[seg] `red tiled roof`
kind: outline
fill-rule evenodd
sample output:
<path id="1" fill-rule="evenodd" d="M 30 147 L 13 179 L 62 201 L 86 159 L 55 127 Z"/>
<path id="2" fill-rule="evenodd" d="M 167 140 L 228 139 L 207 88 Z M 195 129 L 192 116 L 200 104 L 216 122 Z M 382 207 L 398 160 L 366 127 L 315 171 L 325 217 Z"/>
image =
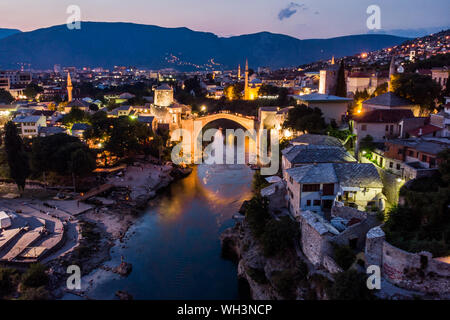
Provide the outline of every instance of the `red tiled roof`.
<path id="1" fill-rule="evenodd" d="M 417 128 L 408 132 L 409 135 L 414 137 L 418 137 L 424 135 L 425 135 L 442 130 L 443 129 L 436 126 L 428 124 L 429 125 L 422 126 L 424 127 Z M 422 129 L 422 133 L 420 135 L 420 129 Z"/>
<path id="2" fill-rule="evenodd" d="M 414 116 L 411 110 L 407 109 L 408 110 L 400 109 L 393 109 L 389 110 L 385 109 L 379 109 L 364 113 L 354 118 L 355 121 L 361 123 L 396 123 L 400 121 L 405 118 L 413 118 Z"/>

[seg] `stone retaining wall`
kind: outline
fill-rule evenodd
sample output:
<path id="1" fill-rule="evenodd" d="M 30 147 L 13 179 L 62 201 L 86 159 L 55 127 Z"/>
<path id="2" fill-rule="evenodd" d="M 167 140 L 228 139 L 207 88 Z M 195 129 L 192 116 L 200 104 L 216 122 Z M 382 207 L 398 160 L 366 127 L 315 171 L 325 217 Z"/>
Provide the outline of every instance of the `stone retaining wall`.
<path id="1" fill-rule="evenodd" d="M 434 259 L 430 252 L 410 253 L 393 246 L 385 241 L 385 233 L 378 227 L 369 231 L 367 238 L 365 252 L 367 265 L 376 265 L 381 266 L 382 276 L 393 284 L 403 288 L 433 294 L 446 294 L 450 293 L 450 264 Z"/>

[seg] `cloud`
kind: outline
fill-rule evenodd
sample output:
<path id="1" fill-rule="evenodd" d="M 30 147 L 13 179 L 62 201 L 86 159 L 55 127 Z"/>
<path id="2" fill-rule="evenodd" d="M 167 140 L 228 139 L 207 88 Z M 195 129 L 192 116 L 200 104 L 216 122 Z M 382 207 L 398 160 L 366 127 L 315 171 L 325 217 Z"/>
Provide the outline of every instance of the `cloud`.
<path id="1" fill-rule="evenodd" d="M 278 14 L 278 18 L 280 21 L 286 19 L 288 19 L 293 15 L 299 10 L 301 9 L 304 10 L 308 10 L 308 9 L 305 4 L 302 4 L 291 2 L 287 7 L 281 10 Z"/>

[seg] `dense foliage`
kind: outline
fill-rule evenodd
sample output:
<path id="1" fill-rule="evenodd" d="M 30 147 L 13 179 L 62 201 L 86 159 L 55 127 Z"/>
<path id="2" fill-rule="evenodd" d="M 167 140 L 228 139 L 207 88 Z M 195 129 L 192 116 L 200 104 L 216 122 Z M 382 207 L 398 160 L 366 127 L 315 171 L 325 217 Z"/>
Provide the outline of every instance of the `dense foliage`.
<path id="1" fill-rule="evenodd" d="M 6 124 L 5 129 L 5 136 L 4 141 L 6 154 L 9 167 L 10 171 L 10 177 L 14 180 L 17 185 L 19 190 L 23 190 L 25 188 L 25 184 L 26 180 L 30 173 L 29 163 L 29 159 L 27 154 L 24 148 L 23 142 L 18 133 L 17 126 L 11 121 Z"/>
<path id="2" fill-rule="evenodd" d="M 290 129 L 297 131 L 309 133 L 321 133 L 326 127 L 324 118 L 321 110 L 317 108 L 310 108 L 305 105 L 299 105 L 289 110 L 287 118 L 283 126 Z"/>
<path id="3" fill-rule="evenodd" d="M 330 299 L 335 300 L 371 300 L 375 298 L 372 293 L 367 287 L 366 280 L 366 276 L 363 274 L 351 269 L 351 270 L 346 271 L 339 273 L 335 276 L 335 281 L 331 287 L 329 291 Z"/>
<path id="4" fill-rule="evenodd" d="M 404 204 L 393 208 L 389 211 L 387 221 L 384 228 L 388 242 L 404 250 L 412 252 L 429 251 L 435 256 L 445 256 L 450 254 L 450 216 L 448 208 L 450 204 L 450 172 L 449 167 L 450 151 L 446 150 L 439 155 L 442 160 L 440 167 L 440 173 L 434 177 L 428 178 L 423 178 L 411 181 L 401 189 L 400 194 L 404 199 Z"/>
<path id="5" fill-rule="evenodd" d="M 396 94 L 411 101 L 416 105 L 420 105 L 422 109 L 430 111 L 435 110 L 436 102 L 440 97 L 441 93 L 441 88 L 439 84 L 434 81 L 431 77 L 415 73 L 410 74 L 396 75 L 392 83 L 394 91 Z"/>

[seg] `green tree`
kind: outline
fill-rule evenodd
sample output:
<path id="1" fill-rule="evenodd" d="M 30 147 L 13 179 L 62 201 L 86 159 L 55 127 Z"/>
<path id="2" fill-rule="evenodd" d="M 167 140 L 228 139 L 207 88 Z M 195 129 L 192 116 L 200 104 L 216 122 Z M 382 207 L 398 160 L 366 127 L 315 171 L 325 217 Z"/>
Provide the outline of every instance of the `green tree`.
<path id="1" fill-rule="evenodd" d="M 6 103 L 9 104 L 13 101 L 14 101 L 14 99 L 11 94 L 7 91 L 3 89 L 0 89 L 0 102 Z"/>
<path id="2" fill-rule="evenodd" d="M 29 99 L 35 99 L 36 97 L 39 93 L 43 92 L 43 88 L 36 84 L 32 83 L 31 83 L 27 85 L 23 92 L 24 92 L 24 95 Z"/>
<path id="3" fill-rule="evenodd" d="M 71 126 L 75 123 L 86 123 L 90 124 L 91 123 L 91 119 L 90 115 L 86 112 L 76 107 L 73 107 L 69 113 L 63 117 L 62 121 L 64 125 L 65 125 L 71 128 Z"/>
<path id="4" fill-rule="evenodd" d="M 254 236 L 257 238 L 261 237 L 263 235 L 267 221 L 270 219 L 270 215 L 268 209 L 267 199 L 263 198 L 259 195 L 255 195 L 252 199 L 248 201 L 245 212 L 246 219 Z"/>
<path id="5" fill-rule="evenodd" d="M 299 227 L 297 223 L 293 221 L 290 217 L 284 216 L 279 220 L 273 219 L 268 222 L 264 228 L 264 232 L 261 239 L 265 256 L 272 256 L 293 247 L 294 242 L 299 236 Z"/>
<path id="6" fill-rule="evenodd" d="M 78 148 L 71 153 L 70 158 L 69 167 L 72 174 L 74 188 L 76 191 L 76 177 L 84 175 L 91 173 L 95 169 L 96 165 L 96 161 L 94 156 L 89 152 L 87 152 L 81 148 Z"/>
<path id="7" fill-rule="evenodd" d="M 395 93 L 400 96 L 409 100 L 416 104 L 421 106 L 422 110 L 431 111 L 435 110 L 436 104 L 441 94 L 441 89 L 438 83 L 437 83 L 430 77 L 415 73 L 412 74 L 407 74 L 397 75 L 394 79 L 392 84 Z"/>
<path id="8" fill-rule="evenodd" d="M 32 264 L 28 269 L 22 276 L 22 283 L 27 287 L 31 287 L 36 288 L 47 285 L 49 280 L 48 276 L 46 272 L 46 268 L 43 264 L 35 263 L 37 264 Z"/>
<path id="9" fill-rule="evenodd" d="M 18 134 L 17 128 L 15 124 L 11 121 L 6 124 L 5 129 L 5 137 L 4 141 L 5 145 L 5 150 L 7 155 L 8 163 L 10 169 L 10 173 L 11 177 L 17 185 L 19 191 L 23 191 L 25 187 L 26 180 L 30 173 L 29 162 L 28 156 L 24 149 L 23 141 Z"/>
<path id="10" fill-rule="evenodd" d="M 339 273 L 335 276 L 335 281 L 332 286 L 330 290 L 330 298 L 333 300 L 373 300 L 374 297 L 371 291 L 367 288 L 365 275 L 361 274 L 354 270 L 350 270 Z"/>
<path id="11" fill-rule="evenodd" d="M 299 105 L 289 110 L 287 118 L 283 126 L 292 130 L 310 133 L 321 133 L 326 127 L 325 121 L 322 113 L 319 108 L 310 108 L 305 105 Z"/>
<path id="12" fill-rule="evenodd" d="M 347 88 L 345 74 L 345 70 L 344 59 L 342 59 L 338 72 L 337 82 L 336 91 L 336 96 L 343 97 L 347 97 Z"/>
<path id="13" fill-rule="evenodd" d="M 345 270 L 349 269 L 355 260 L 356 256 L 352 249 L 348 246 L 344 246 L 334 245 L 333 249 L 334 257 L 335 260 L 340 267 Z"/>

